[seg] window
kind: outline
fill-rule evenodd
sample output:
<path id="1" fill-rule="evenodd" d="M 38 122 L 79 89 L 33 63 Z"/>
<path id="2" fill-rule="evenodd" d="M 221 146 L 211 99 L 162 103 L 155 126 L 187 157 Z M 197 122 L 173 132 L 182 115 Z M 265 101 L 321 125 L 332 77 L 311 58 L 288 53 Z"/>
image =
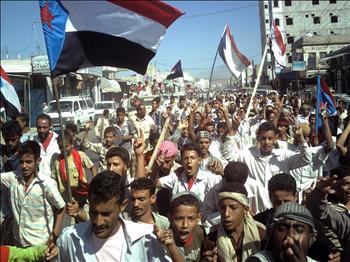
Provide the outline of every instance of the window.
<path id="1" fill-rule="evenodd" d="M 294 37 L 290 36 L 288 37 L 287 38 L 287 43 L 289 44 L 293 44 L 294 42 Z"/>
<path id="2" fill-rule="evenodd" d="M 86 100 L 88 108 L 94 108 L 94 105 L 91 99 L 88 99 Z"/>
<path id="3" fill-rule="evenodd" d="M 292 63 L 292 56 L 288 56 L 288 63 Z"/>
<path id="4" fill-rule="evenodd" d="M 319 5 L 319 0 L 312 0 L 312 5 Z"/>
<path id="5" fill-rule="evenodd" d="M 274 0 L 273 2 L 273 6 L 276 7 L 280 6 L 279 5 L 278 1 L 279 2 L 278 0 Z"/>
<path id="6" fill-rule="evenodd" d="M 80 105 L 83 110 L 87 109 L 87 106 L 85 101 L 83 100 L 79 100 Z"/>
<path id="7" fill-rule="evenodd" d="M 313 35 L 317 35 L 317 32 L 313 32 Z"/>
<path id="8" fill-rule="evenodd" d="M 331 23 L 338 23 L 338 16 L 331 16 Z"/>
<path id="9" fill-rule="evenodd" d="M 277 17 L 275 20 L 275 25 L 279 26 L 280 25 L 279 20 Z"/>
<path id="10" fill-rule="evenodd" d="M 287 18 L 286 20 L 286 24 L 289 25 L 293 25 L 293 18 Z"/>
<path id="11" fill-rule="evenodd" d="M 329 16 L 333 16 L 333 13 L 329 13 Z"/>
<path id="12" fill-rule="evenodd" d="M 308 53 L 308 67 L 309 69 L 313 69 L 316 68 L 316 54 L 315 52 L 312 52 Z"/>
<path id="13" fill-rule="evenodd" d="M 330 31 L 330 34 L 334 34 L 334 31 Z"/>
<path id="14" fill-rule="evenodd" d="M 74 102 L 74 111 L 78 111 L 79 110 L 79 106 L 77 102 Z"/>
<path id="15" fill-rule="evenodd" d="M 287 37 L 291 35 L 290 34 L 286 34 Z"/>
<path id="16" fill-rule="evenodd" d="M 325 58 L 327 56 L 327 52 L 320 52 L 320 59 Z"/>
<path id="17" fill-rule="evenodd" d="M 310 15 L 306 14 L 305 17 L 308 18 L 309 16 Z"/>
<path id="18" fill-rule="evenodd" d="M 310 15 L 313 17 L 316 15 L 312 14 Z"/>
<path id="19" fill-rule="evenodd" d="M 268 9 L 268 5 L 264 5 L 264 8 L 267 9 Z"/>
<path id="20" fill-rule="evenodd" d="M 267 19 L 266 18 L 265 23 L 269 23 L 269 20 Z"/>
<path id="21" fill-rule="evenodd" d="M 292 6 L 292 1 L 290 0 L 285 0 L 285 6 Z"/>
<path id="22" fill-rule="evenodd" d="M 335 0 L 330 0 L 329 3 L 332 4 L 336 4 L 337 1 Z"/>
<path id="23" fill-rule="evenodd" d="M 318 17 L 314 17 L 313 20 L 314 24 L 320 24 L 320 17 L 316 16 Z"/>

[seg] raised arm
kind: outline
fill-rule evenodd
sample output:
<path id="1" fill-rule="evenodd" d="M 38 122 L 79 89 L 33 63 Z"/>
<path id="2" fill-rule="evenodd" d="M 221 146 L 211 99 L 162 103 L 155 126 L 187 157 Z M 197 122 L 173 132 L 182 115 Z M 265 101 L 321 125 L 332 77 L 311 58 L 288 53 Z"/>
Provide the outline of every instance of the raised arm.
<path id="1" fill-rule="evenodd" d="M 345 145 L 348 135 L 349 137 L 350 131 L 350 121 L 349 121 L 347 126 L 342 133 L 339 138 L 336 145 L 338 150 L 339 151 L 341 155 L 345 155 L 347 153 L 348 149 Z"/>

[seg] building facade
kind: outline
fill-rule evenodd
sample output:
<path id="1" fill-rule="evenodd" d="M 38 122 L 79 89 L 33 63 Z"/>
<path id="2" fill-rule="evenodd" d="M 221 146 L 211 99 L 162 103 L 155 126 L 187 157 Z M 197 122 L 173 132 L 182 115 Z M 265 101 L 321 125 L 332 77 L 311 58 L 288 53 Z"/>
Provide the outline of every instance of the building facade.
<path id="1" fill-rule="evenodd" d="M 350 37 L 350 1 L 330 0 L 305 0 L 301 1 L 295 0 L 265 0 L 259 1 L 260 28 L 261 34 L 261 41 L 262 49 L 264 49 L 266 42 L 266 38 L 270 33 L 271 25 L 273 21 L 279 27 L 286 46 L 285 64 L 291 68 L 293 60 L 292 51 L 292 44 L 297 40 L 305 36 L 317 36 L 344 35 Z M 264 68 L 264 72 L 270 80 L 273 78 L 272 70 L 274 66 L 272 64 L 272 56 L 268 52 L 266 62 Z"/>

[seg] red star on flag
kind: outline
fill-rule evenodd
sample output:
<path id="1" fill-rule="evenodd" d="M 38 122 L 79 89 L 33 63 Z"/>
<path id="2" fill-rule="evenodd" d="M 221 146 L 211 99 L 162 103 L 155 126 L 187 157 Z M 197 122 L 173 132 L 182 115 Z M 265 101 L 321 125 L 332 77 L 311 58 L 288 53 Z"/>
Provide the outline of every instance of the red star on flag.
<path id="1" fill-rule="evenodd" d="M 52 31 L 52 28 L 51 23 L 54 17 L 50 12 L 49 9 L 49 4 L 47 0 L 45 6 L 40 8 L 40 9 L 42 24 L 45 24 L 45 22 Z"/>

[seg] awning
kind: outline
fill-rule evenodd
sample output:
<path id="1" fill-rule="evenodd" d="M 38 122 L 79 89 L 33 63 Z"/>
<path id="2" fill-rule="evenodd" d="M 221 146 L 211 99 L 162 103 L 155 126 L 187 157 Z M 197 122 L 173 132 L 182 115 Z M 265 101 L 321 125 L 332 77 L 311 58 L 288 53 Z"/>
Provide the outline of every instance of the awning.
<path id="1" fill-rule="evenodd" d="M 121 91 L 120 85 L 119 84 L 116 80 L 112 80 L 102 77 L 100 78 L 101 82 L 99 87 L 102 93 L 120 93 Z"/>
<path id="2" fill-rule="evenodd" d="M 321 59 L 319 59 L 319 62 L 323 62 L 327 61 L 331 59 L 333 59 L 347 55 L 348 55 L 350 54 L 349 52 L 345 52 L 343 53 L 332 55 L 330 55 Z"/>

